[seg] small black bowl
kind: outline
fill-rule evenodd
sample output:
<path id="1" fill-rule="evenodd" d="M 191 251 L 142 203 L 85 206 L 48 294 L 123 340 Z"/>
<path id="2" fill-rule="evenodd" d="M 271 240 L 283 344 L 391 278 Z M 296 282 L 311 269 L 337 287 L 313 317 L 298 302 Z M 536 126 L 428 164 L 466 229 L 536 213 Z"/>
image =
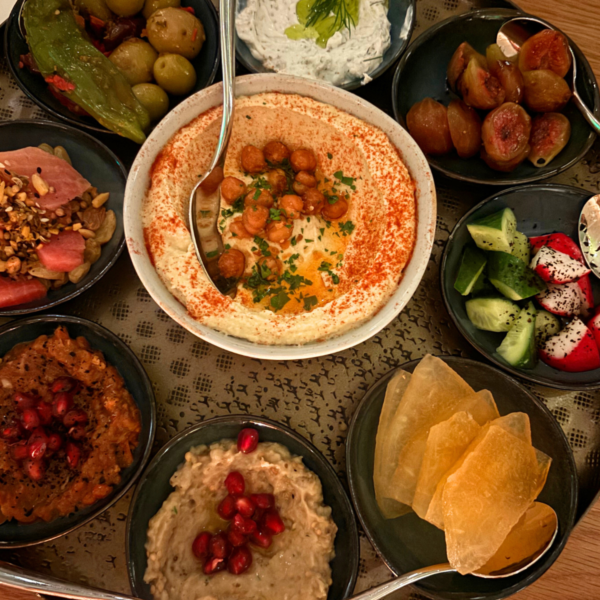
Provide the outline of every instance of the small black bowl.
<path id="1" fill-rule="evenodd" d="M 558 232 L 564 233 L 577 242 L 579 216 L 584 204 L 592 194 L 576 187 L 552 184 L 538 184 L 507 189 L 483 201 L 470 210 L 456 225 L 446 244 L 440 270 L 442 292 L 446 308 L 460 332 L 472 345 L 488 359 L 501 368 L 517 376 L 542 385 L 565 390 L 600 389 L 600 369 L 579 373 L 569 373 L 555 369 L 539 360 L 533 369 L 521 369 L 510 366 L 495 352 L 505 334 L 479 330 L 473 326 L 466 313 L 465 298 L 453 288 L 465 244 L 472 239 L 466 227 L 470 222 L 508 207 L 512 209 L 517 219 L 517 229 L 529 237 Z M 600 302 L 600 281 L 590 274 L 595 303 Z"/>
<path id="2" fill-rule="evenodd" d="M 546 407 L 518 382 L 493 367 L 469 359 L 447 356 L 441 358 L 476 390 L 487 389 L 492 392 L 501 415 L 519 411 L 529 414 L 533 445 L 553 458 L 547 482 L 538 500 L 551 506 L 557 512 L 559 529 L 551 550 L 528 570 L 509 578 L 493 580 L 455 574 L 436 575 L 413 585 L 428 597 L 447 600 L 498 600 L 514 594 L 534 582 L 553 564 L 566 544 L 575 520 L 578 492 L 576 465 L 568 442 L 561 428 Z M 388 373 L 368 390 L 353 417 L 347 440 L 347 469 L 352 499 L 363 528 L 378 554 L 396 576 L 421 568 L 447 562 L 444 532 L 412 513 L 390 520 L 384 519 L 378 508 L 373 489 L 373 469 L 376 432 L 388 382 L 394 374 L 395 370 Z M 416 360 L 400 366 L 411 373 L 420 361 Z"/>
<path id="3" fill-rule="evenodd" d="M 149 585 L 143 580 L 147 565 L 145 545 L 149 520 L 156 514 L 173 490 L 170 484 L 170 478 L 184 461 L 185 453 L 194 446 L 211 444 L 226 439 L 236 439 L 241 428 L 252 427 L 259 431 L 261 441 L 280 443 L 288 448 L 292 454 L 302 457 L 304 465 L 321 479 L 325 504 L 332 508 L 332 516 L 338 528 L 335 543 L 335 558 L 331 561 L 332 581 L 327 600 L 341 600 L 350 596 L 356 583 L 359 559 L 359 542 L 356 522 L 350 501 L 334 469 L 314 446 L 294 431 L 276 422 L 260 417 L 235 415 L 214 418 L 190 427 L 173 438 L 156 454 L 140 480 L 131 503 L 127 523 L 126 541 L 130 584 L 134 594 L 145 600 L 153 600 Z"/>
<path id="4" fill-rule="evenodd" d="M 382 62 L 373 72 L 369 73 L 369 77 L 373 80 L 380 76 L 394 64 L 406 49 L 416 24 L 416 0 L 389 0 L 388 20 L 391 24 L 391 45 L 384 54 Z M 268 73 L 273 72 L 264 66 L 262 62 L 253 56 L 247 44 L 236 33 L 235 37 L 236 49 L 236 57 L 250 73 Z M 361 78 L 337 86 L 346 90 L 354 90 L 362 87 Z M 247 6 L 247 0 L 238 0 L 237 13 Z"/>
<path id="5" fill-rule="evenodd" d="M 414 41 L 398 64 L 393 81 L 392 99 L 395 118 L 406 128 L 406 115 L 412 105 L 426 97 L 430 97 L 447 106 L 451 100 L 458 97 L 447 86 L 446 69 L 452 55 L 461 42 L 467 41 L 477 50 L 484 53 L 487 46 L 495 42 L 497 32 L 503 23 L 524 13 L 508 9 L 487 9 L 467 13 L 448 19 L 427 30 Z M 508 173 L 493 170 L 477 155 L 469 159 L 462 159 L 454 152 L 441 156 L 427 156 L 431 166 L 448 176 L 463 181 L 492 185 L 515 185 L 547 178 L 563 171 L 579 161 L 591 147 L 597 137 L 572 101 L 562 111 L 569 120 L 572 128 L 571 137 L 566 147 L 546 166 L 538 168 L 526 160 L 513 171 Z M 577 61 L 577 88 L 584 102 L 596 115 L 600 115 L 600 97 L 595 76 L 586 58 L 573 41 L 569 40 Z"/>
<path id="6" fill-rule="evenodd" d="M 28 69 L 19 67 L 20 56 L 29 52 L 27 43 L 21 32 L 19 24 L 21 7 L 25 0 L 18 0 L 5 27 L 4 48 L 9 67 L 20 88 L 32 101 L 55 117 L 75 126 L 99 133 L 114 133 L 101 125 L 92 117 L 75 115 L 64 106 L 49 92 L 48 87 L 42 76 L 31 73 Z M 184 0 L 183 5 L 193 8 L 197 16 L 204 26 L 206 39 L 198 56 L 191 61 L 197 73 L 197 81 L 193 90 L 187 96 L 170 96 L 170 110 L 190 95 L 207 87 L 214 81 L 220 62 L 219 24 L 216 10 L 211 0 Z"/>
<path id="7" fill-rule="evenodd" d="M 52 146 L 61 145 L 66 149 L 73 163 L 73 167 L 102 192 L 110 192 L 110 197 L 105 206 L 116 213 L 117 227 L 111 240 L 103 246 L 100 259 L 93 264 L 88 274 L 77 284 L 68 283 L 57 290 L 49 290 L 46 297 L 29 303 L 0 309 L 0 316 L 14 316 L 37 312 L 54 307 L 61 303 L 71 299 L 88 289 L 107 273 L 117 260 L 125 245 L 123 222 L 123 201 L 127 177 L 127 172 L 121 161 L 103 144 L 89 134 L 68 126 L 48 121 L 32 120 L 19 120 L 0 122 L 0 151 L 9 151 L 31 146 L 36 147 L 44 142 Z"/>
<path id="8" fill-rule="evenodd" d="M 54 315 L 43 315 L 30 317 L 8 323 L 0 328 L 0 358 L 18 344 L 32 341 L 42 335 L 51 335 L 61 325 L 66 327 L 71 337 L 83 337 L 89 341 L 92 349 L 101 351 L 107 362 L 115 367 L 120 374 L 140 411 L 141 421 L 141 430 L 138 444 L 133 453 L 133 463 L 121 472 L 121 480 L 110 495 L 90 506 L 81 509 L 67 516 L 58 518 L 48 522 L 36 522 L 28 524 L 21 524 L 11 520 L 0 525 L 0 548 L 18 548 L 49 541 L 70 532 L 83 525 L 107 509 L 121 498 L 140 475 L 149 458 L 155 434 L 156 420 L 155 400 L 151 383 L 142 365 L 129 347 L 114 334 L 98 324 L 78 317 Z"/>

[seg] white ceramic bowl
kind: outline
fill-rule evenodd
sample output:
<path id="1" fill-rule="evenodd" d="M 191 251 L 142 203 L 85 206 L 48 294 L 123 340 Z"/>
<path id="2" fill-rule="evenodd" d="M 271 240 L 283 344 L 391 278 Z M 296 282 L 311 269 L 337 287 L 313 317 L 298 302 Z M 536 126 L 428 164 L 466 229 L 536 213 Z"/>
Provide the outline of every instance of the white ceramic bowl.
<path id="1" fill-rule="evenodd" d="M 246 96 L 264 92 L 275 92 L 299 94 L 334 106 L 378 127 L 385 132 L 399 151 L 416 185 L 418 223 L 416 244 L 411 258 L 400 284 L 385 306 L 367 322 L 337 337 L 300 346 L 262 345 L 227 335 L 201 324 L 190 316 L 183 305 L 171 295 L 151 264 L 144 241 L 141 215 L 151 167 L 160 150 L 180 128 L 205 111 L 222 103 L 222 84 L 216 84 L 188 98 L 167 115 L 155 128 L 141 149 L 130 171 L 125 195 L 124 222 L 127 244 L 135 268 L 142 282 L 152 297 L 171 318 L 195 335 L 219 347 L 248 357 L 276 360 L 296 360 L 331 354 L 356 345 L 372 337 L 392 321 L 407 304 L 417 287 L 425 271 L 433 244 L 436 224 L 436 198 L 434 182 L 427 160 L 413 139 L 397 122 L 374 106 L 351 93 L 324 83 L 278 74 L 255 74 L 236 78 L 236 96 Z"/>

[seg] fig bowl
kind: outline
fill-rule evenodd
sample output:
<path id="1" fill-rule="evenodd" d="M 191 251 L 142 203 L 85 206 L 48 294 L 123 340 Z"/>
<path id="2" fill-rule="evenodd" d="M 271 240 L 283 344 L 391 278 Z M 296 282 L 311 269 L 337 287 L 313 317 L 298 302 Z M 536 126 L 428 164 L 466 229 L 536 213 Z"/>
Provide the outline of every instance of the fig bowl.
<path id="1" fill-rule="evenodd" d="M 459 45 L 467 41 L 477 52 L 485 54 L 486 48 L 496 42 L 496 34 L 504 22 L 522 14 L 516 10 L 504 9 L 485 9 L 450 18 L 429 29 L 414 41 L 400 61 L 395 73 L 392 92 L 392 98 L 395 117 L 403 126 L 407 127 L 407 114 L 413 105 L 426 98 L 431 98 L 445 106 L 459 98 L 450 88 L 446 76 L 448 64 Z M 454 150 L 446 154 L 426 156 L 431 166 L 449 177 L 463 181 L 491 185 L 515 185 L 547 178 L 563 171 L 579 161 L 591 147 L 596 136 L 572 101 L 568 103 L 560 112 L 570 121 L 571 133 L 569 141 L 558 155 L 541 167 L 535 166 L 527 159 L 512 171 L 504 172 L 490 168 L 480 156 L 479 152 L 469 158 L 461 158 Z M 595 77 L 588 61 L 573 41 L 569 41 L 578 63 L 577 86 L 585 103 L 596 115 L 600 114 L 600 98 Z M 488 111 L 479 111 L 482 121 Z M 528 109 L 528 113 L 533 117 L 534 113 Z M 569 81 L 570 73 L 564 81 Z"/>

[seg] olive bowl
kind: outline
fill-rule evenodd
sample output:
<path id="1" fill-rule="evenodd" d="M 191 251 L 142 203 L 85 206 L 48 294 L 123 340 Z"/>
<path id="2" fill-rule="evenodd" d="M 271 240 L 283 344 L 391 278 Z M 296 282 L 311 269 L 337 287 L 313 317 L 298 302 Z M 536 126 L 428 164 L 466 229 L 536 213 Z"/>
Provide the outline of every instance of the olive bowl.
<path id="1" fill-rule="evenodd" d="M 209 445 L 225 439 L 236 439 L 241 429 L 248 427 L 258 430 L 261 441 L 283 444 L 293 455 L 302 457 L 304 465 L 318 476 L 322 484 L 324 503 L 332 509 L 331 515 L 338 529 L 334 544 L 335 556 L 330 563 L 332 581 L 327 600 L 342 600 L 350 596 L 355 586 L 359 563 L 359 543 L 357 526 L 351 503 L 345 490 L 333 467 L 311 443 L 288 427 L 265 418 L 243 415 L 230 415 L 210 419 L 197 424 L 181 432 L 169 441 L 154 457 L 138 483 L 130 507 L 127 521 L 126 542 L 130 583 L 133 594 L 144 600 L 153 600 L 149 585 L 144 580 L 147 563 L 145 546 L 149 521 L 156 514 L 173 490 L 169 480 L 185 459 L 185 454 L 192 448 L 199 445 Z"/>
<path id="2" fill-rule="evenodd" d="M 449 236 L 444 252 L 440 270 L 442 294 L 447 310 L 460 332 L 472 346 L 497 366 L 514 375 L 538 384 L 564 390 L 585 390 L 600 389 L 600 369 L 577 373 L 573 373 L 557 370 L 539 360 L 532 370 L 513 367 L 504 361 L 496 352 L 505 334 L 479 330 L 470 321 L 466 312 L 465 302 L 466 298 L 453 288 L 460 264 L 464 246 L 472 239 L 467 228 L 467 224 L 508 207 L 512 209 L 517 219 L 517 229 L 529 237 L 561 232 L 576 240 L 578 239 L 578 221 L 583 206 L 592 194 L 582 189 L 569 186 L 553 184 L 537 184 L 506 189 L 482 201 L 463 216 Z M 596 304 L 600 301 L 600 281 L 591 274 L 589 275 Z"/>
<path id="3" fill-rule="evenodd" d="M 87 133 L 60 123 L 37 120 L 19 120 L 0 122 L 0 152 L 15 150 L 30 146 L 36 147 L 43 143 L 53 146 L 63 146 L 71 158 L 74 168 L 101 192 L 110 192 L 110 197 L 105 205 L 107 209 L 113 210 L 116 216 L 117 226 L 112 238 L 107 244 L 103 245 L 101 256 L 92 266 L 88 274 L 75 284 L 69 282 L 57 290 L 49 290 L 46 297 L 28 303 L 0 309 L 0 316 L 9 317 L 37 312 L 54 307 L 83 293 L 97 282 L 108 272 L 118 259 L 125 246 L 125 240 L 123 224 L 123 202 L 127 177 L 127 171 L 119 158 L 101 142 Z"/>
<path id="4" fill-rule="evenodd" d="M 433 576 L 414 584 L 418 592 L 429 598 L 448 600 L 500 600 L 518 592 L 542 576 L 551 566 L 563 550 L 574 524 L 577 509 L 578 485 L 575 461 L 566 436 L 549 410 L 521 384 L 492 366 L 460 357 L 440 356 L 442 360 L 462 377 L 477 391 L 487 389 L 492 393 L 501 415 L 516 411 L 527 413 L 530 419 L 533 445 L 550 456 L 552 460 L 547 482 L 538 500 L 551 506 L 557 514 L 559 527 L 557 537 L 551 549 L 539 561 L 521 573 L 511 577 L 496 579 L 486 579 L 454 573 Z M 395 576 L 433 565 L 447 562 L 444 532 L 420 518 L 413 512 L 394 519 L 385 520 L 376 503 L 373 485 L 373 470 L 376 434 L 387 385 L 397 370 L 392 370 L 375 383 L 366 393 L 353 416 L 346 444 L 348 477 L 353 504 L 365 532 L 376 551 Z M 409 372 L 413 371 L 420 361 L 414 360 L 398 367 Z"/>
<path id="5" fill-rule="evenodd" d="M 484 54 L 486 47 L 496 41 L 496 35 L 503 23 L 524 13 L 515 10 L 494 8 L 469 12 L 446 20 L 428 29 L 413 42 L 399 62 L 394 77 L 392 89 L 392 101 L 395 118 L 406 129 L 406 115 L 412 106 L 427 96 L 447 106 L 451 100 L 458 98 L 449 88 L 446 77 L 446 69 L 455 49 L 466 40 L 478 51 Z M 583 158 L 594 142 L 596 135 L 573 102 L 569 102 L 562 112 L 571 122 L 571 137 L 565 148 L 551 161 L 543 167 L 536 167 L 527 159 L 511 172 L 501 172 L 492 169 L 477 155 L 468 159 L 459 158 L 455 151 L 441 156 L 427 156 L 429 163 L 433 168 L 450 177 L 462 181 L 491 185 L 515 185 L 547 178 L 566 170 Z M 599 117 L 600 113 L 600 97 L 596 80 L 590 64 L 575 43 L 568 39 L 577 60 L 577 88 L 585 104 Z M 567 82 L 571 74 L 567 74 Z"/>
<path id="6" fill-rule="evenodd" d="M 416 0 L 389 0 L 388 16 L 391 26 L 390 32 L 391 44 L 383 55 L 382 63 L 369 74 L 369 82 L 377 78 L 393 66 L 406 49 L 416 24 Z M 254 56 L 246 43 L 235 32 L 236 59 L 246 68 L 249 73 L 270 73 L 274 71 L 266 68 L 262 62 Z M 346 90 L 354 90 L 363 86 L 361 77 L 336 86 Z M 246 8 L 248 0 L 238 0 L 236 9 L 238 13 Z"/>
<path id="7" fill-rule="evenodd" d="M 0 357 L 19 344 L 33 341 L 42 335 L 52 335 L 58 326 L 65 326 L 71 337 L 83 337 L 89 342 L 92 349 L 101 351 L 107 362 L 115 367 L 123 379 L 140 412 L 141 428 L 137 445 L 133 452 L 133 462 L 121 472 L 121 479 L 108 496 L 91 505 L 80 509 L 66 516 L 57 518 L 49 522 L 18 523 L 13 520 L 0 524 L 0 548 L 19 548 L 49 541 L 67 534 L 95 518 L 115 503 L 125 494 L 140 475 L 150 456 L 156 428 L 156 411 L 154 394 L 151 383 L 142 365 L 130 348 L 113 333 L 98 324 L 79 317 L 55 315 L 39 315 L 12 321 L 0 327 Z"/>
<path id="8" fill-rule="evenodd" d="M 23 92 L 41 108 L 53 116 L 71 125 L 102 134 L 115 134 L 111 130 L 107 129 L 90 116 L 81 116 L 73 113 L 56 99 L 50 92 L 46 83 L 41 75 L 32 73 L 26 68 L 20 68 L 20 56 L 30 52 L 27 43 L 21 32 L 20 21 L 21 8 L 25 0 L 19 0 L 15 5 L 5 26 L 4 43 L 4 50 L 8 65 L 17 83 Z M 169 95 L 169 111 L 183 100 L 213 83 L 220 65 L 219 25 L 216 9 L 210 0 L 183 0 L 181 5 L 193 8 L 196 15 L 203 25 L 206 38 L 199 55 L 191 61 L 197 75 L 197 81 L 191 92 L 183 96 Z"/>

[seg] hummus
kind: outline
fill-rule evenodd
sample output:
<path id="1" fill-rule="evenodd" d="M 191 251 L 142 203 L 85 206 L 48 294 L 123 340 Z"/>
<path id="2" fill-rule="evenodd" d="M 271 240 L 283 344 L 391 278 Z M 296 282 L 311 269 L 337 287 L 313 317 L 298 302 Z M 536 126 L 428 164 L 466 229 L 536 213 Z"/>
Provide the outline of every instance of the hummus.
<path id="1" fill-rule="evenodd" d="M 321 216 L 294 220 L 291 247 L 283 250 L 278 257 L 294 274 L 308 281 L 299 294 L 279 311 L 267 306 L 241 286 L 235 299 L 221 295 L 207 280 L 196 258 L 186 224 L 185 207 L 198 175 L 208 169 L 219 134 L 222 108 L 216 107 L 202 114 L 176 133 L 162 150 L 154 163 L 143 212 L 144 233 L 148 252 L 160 277 L 172 294 L 185 306 L 192 317 L 213 329 L 257 343 L 294 345 L 318 341 L 341 334 L 369 320 L 388 300 L 397 288 L 414 247 L 416 234 L 416 205 L 413 182 L 397 151 L 383 131 L 343 111 L 302 96 L 268 93 L 237 99 L 233 130 L 224 169 L 225 176 L 234 176 L 250 185 L 253 179 L 240 168 L 241 149 L 248 144 L 263 148 L 268 141 L 279 140 L 291 150 L 309 148 L 317 157 L 317 170 L 325 180 L 336 182 L 338 191 L 350 194 L 349 210 L 341 221 L 328 221 Z M 256 240 L 234 239 L 230 233 L 231 207 L 223 202 L 221 228 L 226 242 L 243 251 L 251 261 L 257 250 Z"/>
<path id="2" fill-rule="evenodd" d="M 300 27 L 296 0 L 248 0 L 246 7 L 236 16 L 236 30 L 238 35 L 247 45 L 254 57 L 262 62 L 266 68 L 277 72 L 330 82 L 335 85 L 340 85 L 359 79 L 365 84 L 372 80 L 368 74 L 374 71 L 382 62 L 384 54 L 391 44 L 390 33 L 391 26 L 387 16 L 388 7 L 386 2 L 360 1 L 357 24 L 349 29 L 345 27 L 331 36 L 323 47 L 314 39 L 292 39 L 285 34 L 287 29 Z"/>
<path id="3" fill-rule="evenodd" d="M 155 600 L 233 600 L 237 599 L 268 600 L 314 600 L 326 598 L 331 581 L 330 561 L 334 556 L 334 541 L 337 529 L 331 517 L 331 509 L 324 505 L 320 479 L 304 466 L 300 457 L 292 456 L 285 446 L 272 443 L 260 443 L 255 451 L 249 454 L 239 453 L 235 441 L 224 441 L 212 445 L 196 447 L 186 454 L 185 462 L 170 479 L 175 489 L 150 521 L 146 545 L 148 564 L 144 579 L 150 586 Z M 216 511 L 217 504 L 228 494 L 222 483 L 231 471 L 238 471 L 244 476 L 247 487 L 252 493 L 272 493 L 286 528 L 284 532 L 274 537 L 272 545 L 265 551 L 252 546 L 253 561 L 249 570 L 240 576 L 225 571 L 209 576 L 203 574 L 201 564 L 192 553 L 192 543 L 196 535 L 203 530 L 215 531 L 227 528 L 228 522 L 221 520 Z"/>

